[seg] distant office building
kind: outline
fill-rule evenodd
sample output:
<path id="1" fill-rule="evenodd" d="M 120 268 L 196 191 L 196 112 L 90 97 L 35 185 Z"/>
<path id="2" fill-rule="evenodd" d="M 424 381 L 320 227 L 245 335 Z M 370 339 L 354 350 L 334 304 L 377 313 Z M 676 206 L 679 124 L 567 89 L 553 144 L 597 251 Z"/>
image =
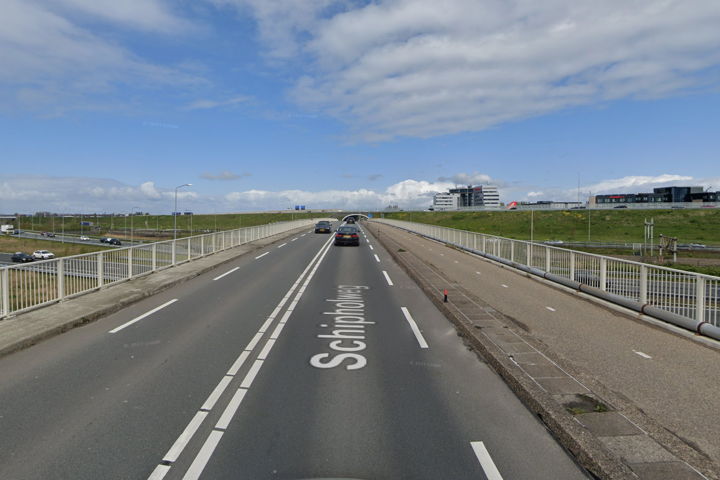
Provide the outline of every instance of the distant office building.
<path id="1" fill-rule="evenodd" d="M 536 207 L 544 209 L 570 209 L 585 208 L 585 204 L 581 202 L 567 201 L 541 201 L 533 202 L 521 201 L 519 206 L 526 207 Z"/>
<path id="2" fill-rule="evenodd" d="M 466 187 L 454 188 L 449 190 L 449 194 L 455 194 L 459 195 L 459 202 L 458 207 L 475 207 L 480 206 L 493 207 L 500 206 L 500 201 L 497 187 L 488 185 L 480 186 L 474 186 L 469 185 Z"/>
<path id="3" fill-rule="evenodd" d="M 460 205 L 461 198 L 459 193 L 439 193 L 433 196 L 433 208 L 435 211 L 446 210 L 457 210 Z"/>
<path id="4" fill-rule="evenodd" d="M 706 201 L 713 202 L 718 201 L 718 192 L 704 192 L 702 186 L 682 187 L 672 186 L 655 188 L 652 193 L 641 193 L 596 195 L 593 202 L 599 205 L 606 204 L 649 203 L 676 203 L 701 202 Z"/>

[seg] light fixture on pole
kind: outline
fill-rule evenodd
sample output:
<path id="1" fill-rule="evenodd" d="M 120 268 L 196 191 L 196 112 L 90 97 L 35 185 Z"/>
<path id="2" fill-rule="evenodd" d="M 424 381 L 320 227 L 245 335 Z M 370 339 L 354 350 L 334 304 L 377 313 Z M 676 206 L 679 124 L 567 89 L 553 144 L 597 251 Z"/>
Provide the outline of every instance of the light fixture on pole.
<path id="1" fill-rule="evenodd" d="M 191 183 L 188 183 L 175 187 L 174 206 L 173 216 L 174 222 L 174 229 L 173 227 L 174 239 L 178 238 L 177 237 L 177 195 L 178 189 L 187 186 L 192 186 L 192 184 Z"/>

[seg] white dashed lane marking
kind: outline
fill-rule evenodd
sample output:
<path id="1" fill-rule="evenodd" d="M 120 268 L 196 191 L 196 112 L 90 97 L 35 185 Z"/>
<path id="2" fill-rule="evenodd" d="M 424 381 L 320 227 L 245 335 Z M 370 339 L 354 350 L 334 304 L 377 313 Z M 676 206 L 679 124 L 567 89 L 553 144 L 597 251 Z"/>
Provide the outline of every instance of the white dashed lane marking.
<path id="1" fill-rule="evenodd" d="M 264 256 L 269 254 L 269 252 L 266 252 L 254 258 L 256 259 L 256 260 L 261 258 L 264 257 Z"/>
<path id="2" fill-rule="evenodd" d="M 109 333 L 116 333 L 133 324 L 170 305 L 179 299 L 173 299 L 131 320 L 109 331 Z"/>
<path id="3" fill-rule="evenodd" d="M 504 284 L 502 284 L 500 285 L 504 288 L 509 288 L 508 285 Z"/>
<path id="4" fill-rule="evenodd" d="M 557 310 L 551 307 L 547 306 L 545 308 L 550 311 L 553 312 L 554 312 Z"/>
<path id="5" fill-rule="evenodd" d="M 393 286 L 394 285 L 387 272 L 386 271 L 382 271 L 383 274 L 389 286 Z"/>
<path id="6" fill-rule="evenodd" d="M 488 480 L 502 480 L 502 478 L 483 442 L 479 441 L 480 442 L 471 442 L 471 445 L 475 453 Z"/>
<path id="7" fill-rule="evenodd" d="M 374 257 L 378 263 L 379 261 L 380 263 L 380 260 L 377 254 L 375 254 Z"/>
<path id="8" fill-rule="evenodd" d="M 634 353 L 646 359 L 651 359 L 653 358 L 649 355 L 640 351 L 637 351 L 633 350 Z"/>

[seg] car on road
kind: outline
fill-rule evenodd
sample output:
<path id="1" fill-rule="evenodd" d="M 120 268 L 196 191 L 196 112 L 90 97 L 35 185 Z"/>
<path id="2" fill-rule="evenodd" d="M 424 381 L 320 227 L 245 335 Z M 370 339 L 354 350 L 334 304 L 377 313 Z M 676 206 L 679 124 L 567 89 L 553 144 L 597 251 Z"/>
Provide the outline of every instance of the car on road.
<path id="1" fill-rule="evenodd" d="M 109 239 L 108 237 L 101 237 L 99 240 L 100 243 L 108 243 Z"/>
<path id="2" fill-rule="evenodd" d="M 355 224 L 356 222 L 355 218 L 353 217 L 348 217 L 346 220 L 346 224 Z"/>
<path id="3" fill-rule="evenodd" d="M 689 246 L 691 249 L 694 248 L 706 248 L 706 246 L 705 244 L 695 243 L 690 243 Z"/>
<path id="4" fill-rule="evenodd" d="M 357 227 L 345 225 L 340 227 L 336 230 L 334 241 L 334 245 L 350 245 L 359 246 L 359 231 Z"/>
<path id="5" fill-rule="evenodd" d="M 17 262 L 22 263 L 31 262 L 35 260 L 35 259 L 32 255 L 24 253 L 25 252 L 15 252 L 11 257 L 12 262 Z"/>
<path id="6" fill-rule="evenodd" d="M 55 233 L 49 232 L 47 233 L 46 234 L 47 237 L 53 237 L 53 239 L 56 235 Z"/>
<path id="7" fill-rule="evenodd" d="M 332 224 L 328 221 L 320 221 L 315 225 L 315 229 L 314 232 L 317 233 L 331 233 L 332 229 Z"/>
<path id="8" fill-rule="evenodd" d="M 91 239 L 88 237 L 83 235 L 79 237 L 79 240 L 84 241 L 88 241 Z"/>
<path id="9" fill-rule="evenodd" d="M 51 252 L 47 250 L 37 250 L 33 252 L 32 256 L 36 259 L 40 259 L 42 260 L 47 259 L 51 259 L 55 257 L 55 255 Z"/>
<path id="10" fill-rule="evenodd" d="M 112 245 L 119 246 L 122 244 L 120 240 L 116 238 L 109 238 L 107 241 L 108 244 Z"/>
<path id="11" fill-rule="evenodd" d="M 612 208 L 619 209 L 625 209 L 629 207 L 626 205 L 618 205 Z"/>

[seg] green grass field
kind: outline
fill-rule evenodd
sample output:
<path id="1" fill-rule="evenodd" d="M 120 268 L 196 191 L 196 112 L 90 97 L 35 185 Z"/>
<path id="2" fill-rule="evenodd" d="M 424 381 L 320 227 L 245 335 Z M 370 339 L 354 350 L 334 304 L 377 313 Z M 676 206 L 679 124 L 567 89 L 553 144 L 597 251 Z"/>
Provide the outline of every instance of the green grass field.
<path id="1" fill-rule="evenodd" d="M 642 243 L 644 235 L 644 221 L 653 218 L 655 225 L 654 230 L 656 239 L 660 234 L 678 238 L 678 243 L 699 243 L 711 245 L 720 245 L 720 209 L 646 210 L 629 210 L 585 210 L 537 211 L 533 212 L 534 236 L 535 241 L 555 240 L 585 242 L 607 242 Z M 531 211 L 491 211 L 489 212 L 400 212 L 384 213 L 385 217 L 431 224 L 524 240 L 530 240 L 531 224 Z M 588 236 L 588 214 L 590 231 Z"/>
<path id="2" fill-rule="evenodd" d="M 93 222 L 93 227 L 80 226 L 81 219 L 79 216 L 51 217 L 28 216 L 19 218 L 14 222 L 15 227 L 24 230 L 45 231 L 58 233 L 62 232 L 76 234 L 82 233 L 95 236 L 114 236 L 122 238 L 129 238 L 131 227 L 139 237 L 145 234 L 167 238 L 172 238 L 173 220 L 172 215 L 135 215 L 131 217 L 120 216 L 84 215 L 82 221 Z M 214 214 L 182 215 L 177 217 L 178 236 L 188 236 L 192 234 L 199 234 L 205 231 L 219 231 L 302 218 L 310 218 L 323 215 L 306 212 L 299 212 L 289 211 L 285 213 Z"/>

